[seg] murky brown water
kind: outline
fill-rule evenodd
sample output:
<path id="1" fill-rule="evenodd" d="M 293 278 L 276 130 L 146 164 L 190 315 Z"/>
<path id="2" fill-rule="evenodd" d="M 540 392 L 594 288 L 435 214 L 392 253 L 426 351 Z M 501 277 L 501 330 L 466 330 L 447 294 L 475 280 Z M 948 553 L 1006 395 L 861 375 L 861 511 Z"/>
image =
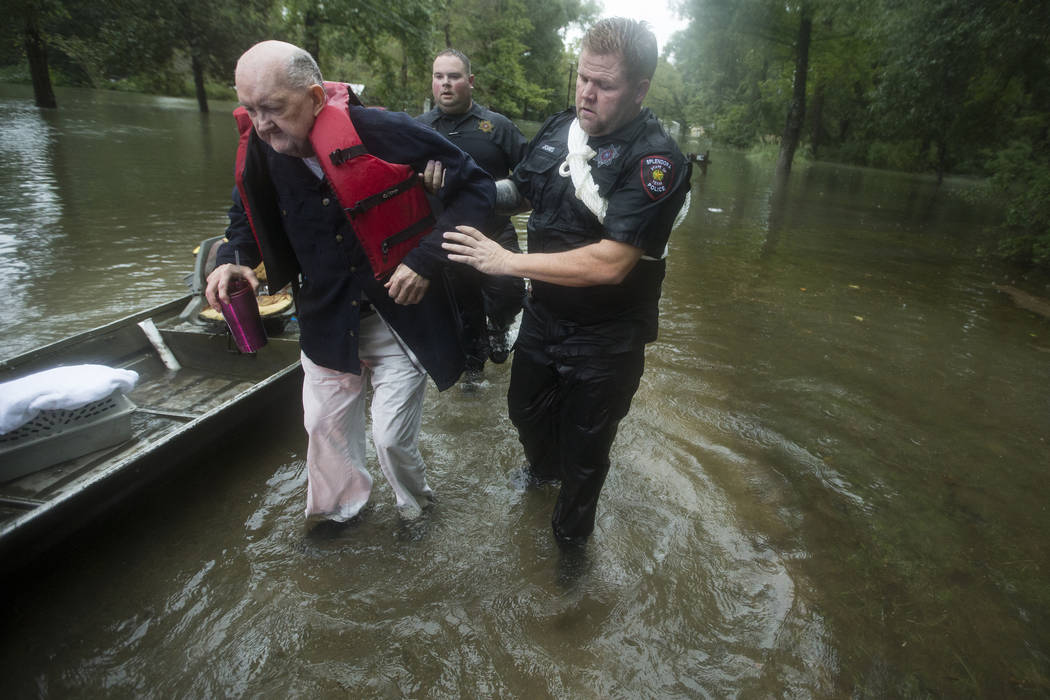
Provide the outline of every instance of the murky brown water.
<path id="1" fill-rule="evenodd" d="M 692 213 L 673 239 L 659 341 L 650 346 L 643 383 L 617 441 L 595 536 L 585 555 L 568 559 L 552 544 L 548 522 L 554 491 L 518 491 L 506 477 L 522 458 L 504 407 L 509 368 L 492 366 L 480 393 L 429 393 L 422 446 L 440 502 L 421 521 L 401 523 L 382 479 L 372 507 L 353 525 L 307 531 L 302 523 L 305 442 L 292 405 L 280 430 L 269 426 L 188 469 L 175 481 L 152 490 L 57 553 L 48 572 L 11 584 L 0 609 L 0 686 L 11 696 L 647 697 L 1036 696 L 1050 693 L 1046 472 L 1050 426 L 1050 321 L 1017 307 L 993 287 L 1006 273 L 979 256 L 983 228 L 995 221 L 975 185 L 824 165 L 798 168 L 786 187 L 774 187 L 767 164 L 716 151 L 707 177 L 695 176 Z M 191 101 L 60 91 L 60 111 L 40 116 L 23 88 L 1 88 L 0 192 L 6 205 L 0 213 L 0 358 L 180 294 L 194 244 L 224 226 L 234 132 L 222 104 L 202 118 Z"/>

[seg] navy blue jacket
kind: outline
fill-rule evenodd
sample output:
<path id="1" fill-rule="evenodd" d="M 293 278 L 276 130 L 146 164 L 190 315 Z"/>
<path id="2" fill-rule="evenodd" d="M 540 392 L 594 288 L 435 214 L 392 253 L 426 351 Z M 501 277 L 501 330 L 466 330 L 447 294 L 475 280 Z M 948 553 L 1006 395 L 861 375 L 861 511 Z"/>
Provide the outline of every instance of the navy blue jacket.
<path id="1" fill-rule="evenodd" d="M 433 230 L 403 262 L 430 281 L 430 287 L 419 305 L 396 305 L 375 276 L 328 181 L 317 178 L 301 159 L 280 154 L 252 134 L 243 181 L 253 200 L 271 205 L 252 208 L 260 245 L 255 241 L 236 187 L 226 242 L 218 251 L 217 264 L 234 261 L 236 251 L 242 264 L 254 266 L 263 258 L 271 283 L 298 282 L 295 297 L 303 351 L 314 363 L 336 370 L 359 374 L 358 343 L 360 299 L 367 298 L 413 351 L 440 390 L 453 385 L 462 371 L 464 358 L 443 270 L 450 263 L 441 247 L 442 233 L 460 224 L 480 226 L 491 216 L 495 193 L 493 181 L 469 156 L 434 131 L 419 124 L 406 114 L 353 106 L 349 113 L 366 149 L 387 162 L 406 163 L 421 173 L 428 160 L 440 160 L 446 169 L 445 185 L 438 194 L 443 206 Z"/>

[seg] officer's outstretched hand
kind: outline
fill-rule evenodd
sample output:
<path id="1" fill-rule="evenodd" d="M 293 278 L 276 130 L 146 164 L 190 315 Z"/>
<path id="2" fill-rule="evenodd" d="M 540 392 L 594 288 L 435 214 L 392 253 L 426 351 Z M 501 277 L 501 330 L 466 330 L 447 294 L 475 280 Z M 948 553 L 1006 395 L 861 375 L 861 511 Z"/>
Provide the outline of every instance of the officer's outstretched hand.
<path id="1" fill-rule="evenodd" d="M 442 247 L 447 251 L 449 260 L 466 264 L 484 273 L 494 275 L 503 275 L 510 274 L 509 265 L 513 252 L 507 250 L 475 228 L 468 226 L 457 226 L 455 231 L 444 232 Z"/>
<path id="2" fill-rule="evenodd" d="M 421 276 L 402 262 L 394 271 L 384 286 L 388 291 L 389 296 L 398 304 L 405 305 L 412 305 L 420 302 L 425 294 L 429 286 L 429 280 Z"/>

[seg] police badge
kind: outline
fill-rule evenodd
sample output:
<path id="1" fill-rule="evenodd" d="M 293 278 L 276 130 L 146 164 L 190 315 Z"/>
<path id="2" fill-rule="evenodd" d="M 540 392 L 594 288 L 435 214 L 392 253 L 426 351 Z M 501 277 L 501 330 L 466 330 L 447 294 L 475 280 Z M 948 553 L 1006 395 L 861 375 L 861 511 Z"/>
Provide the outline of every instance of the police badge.
<path id="1" fill-rule="evenodd" d="M 477 129 L 483 132 L 487 133 L 492 131 L 494 127 L 490 120 L 482 120 L 478 122 Z"/>
<path id="2" fill-rule="evenodd" d="M 640 164 L 640 173 L 643 186 L 651 199 L 658 200 L 669 191 L 672 183 L 672 164 L 666 157 L 655 155 L 650 155 L 642 158 Z"/>
<path id="3" fill-rule="evenodd" d="M 595 158 L 597 167 L 601 167 L 606 166 L 613 162 L 618 156 L 620 152 L 620 146 L 616 144 L 610 144 L 600 148 Z"/>

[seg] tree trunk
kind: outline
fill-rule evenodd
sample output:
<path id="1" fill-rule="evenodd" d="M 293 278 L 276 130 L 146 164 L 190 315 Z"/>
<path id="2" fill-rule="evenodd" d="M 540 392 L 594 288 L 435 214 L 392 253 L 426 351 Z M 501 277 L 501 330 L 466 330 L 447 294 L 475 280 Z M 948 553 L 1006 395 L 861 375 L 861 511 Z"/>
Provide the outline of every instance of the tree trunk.
<path id="1" fill-rule="evenodd" d="M 209 109 L 205 86 L 204 70 L 197 51 L 192 49 L 191 64 L 199 110 L 202 113 L 208 113 Z"/>
<path id="2" fill-rule="evenodd" d="M 314 59 L 320 65 L 320 38 L 321 20 L 317 9 L 310 7 L 304 14 L 304 44 L 303 49 L 307 51 Z"/>
<path id="3" fill-rule="evenodd" d="M 57 109 L 57 103 L 50 79 L 45 42 L 40 32 L 35 12 L 32 7 L 28 7 L 25 19 L 23 42 L 29 65 L 36 106 L 43 108 Z"/>
<path id="4" fill-rule="evenodd" d="M 796 60 L 794 78 L 793 94 L 782 139 L 776 170 L 785 175 L 790 172 L 794 155 L 800 140 L 805 118 L 806 105 L 805 104 L 808 67 L 808 58 L 812 29 L 812 19 L 808 7 L 803 7 L 800 16 L 799 29 L 796 42 Z"/>
<path id="5" fill-rule="evenodd" d="M 810 142 L 814 159 L 818 158 L 818 153 L 819 149 L 822 144 L 825 131 L 822 124 L 822 115 L 824 103 L 824 85 L 822 80 L 818 80 L 809 112 L 811 128 L 810 131 Z"/>
<path id="6" fill-rule="evenodd" d="M 566 108 L 575 104 L 574 95 L 574 87 L 576 67 L 575 63 L 570 63 L 569 68 L 568 75 L 566 99 Z"/>
<path id="7" fill-rule="evenodd" d="M 936 153 L 936 161 L 937 183 L 939 187 L 943 182 L 944 176 L 947 170 L 948 152 L 948 148 L 945 140 L 938 138 L 935 143 Z"/>

